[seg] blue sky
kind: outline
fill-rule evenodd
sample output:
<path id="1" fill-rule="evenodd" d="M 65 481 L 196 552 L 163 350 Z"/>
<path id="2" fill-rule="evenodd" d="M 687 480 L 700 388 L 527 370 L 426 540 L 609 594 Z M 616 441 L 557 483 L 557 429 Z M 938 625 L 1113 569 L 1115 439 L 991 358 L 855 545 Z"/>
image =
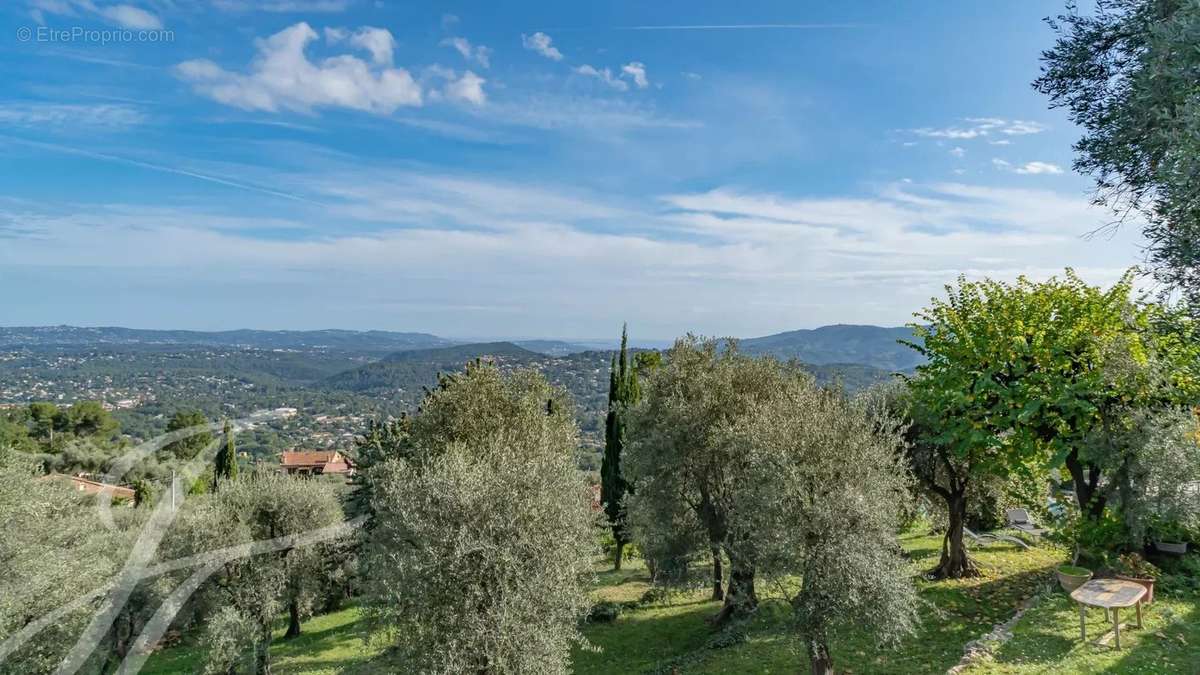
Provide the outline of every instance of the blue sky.
<path id="1" fill-rule="evenodd" d="M 848 3 L 403 3 L 386 0 L 127 0 L 13 0 L 0 10 L 0 324 L 112 325 L 159 328 L 368 328 L 427 331 L 454 337 L 604 337 L 628 320 L 635 336 L 660 339 L 687 332 L 748 336 L 833 323 L 901 324 L 958 275 L 1043 278 L 1072 265 L 1093 283 L 1109 283 L 1141 258 L 1135 228 L 1087 238 L 1110 217 L 1088 204 L 1089 181 L 1069 171 L 1077 130 L 1028 86 L 1053 35 L 1040 19 L 1059 10 L 1057 4 L 996 2 Z"/>

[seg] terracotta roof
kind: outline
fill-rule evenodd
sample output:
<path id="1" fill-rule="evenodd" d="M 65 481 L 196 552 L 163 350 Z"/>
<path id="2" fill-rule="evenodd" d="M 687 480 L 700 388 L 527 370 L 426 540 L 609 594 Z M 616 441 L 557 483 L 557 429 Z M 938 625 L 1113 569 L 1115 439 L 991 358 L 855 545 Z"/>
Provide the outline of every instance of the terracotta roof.
<path id="1" fill-rule="evenodd" d="M 349 458 L 337 451 L 284 451 L 281 455 L 281 466 L 294 468 L 301 467 L 324 467 L 331 464 L 336 465 L 343 464 L 351 468 L 353 464 Z"/>
<path id="2" fill-rule="evenodd" d="M 69 476 L 64 474 L 52 473 L 43 477 L 42 480 L 68 480 L 72 482 L 74 488 L 78 491 L 90 494 L 98 494 L 106 490 L 116 499 L 134 499 L 134 489 L 102 483 L 78 476 Z"/>

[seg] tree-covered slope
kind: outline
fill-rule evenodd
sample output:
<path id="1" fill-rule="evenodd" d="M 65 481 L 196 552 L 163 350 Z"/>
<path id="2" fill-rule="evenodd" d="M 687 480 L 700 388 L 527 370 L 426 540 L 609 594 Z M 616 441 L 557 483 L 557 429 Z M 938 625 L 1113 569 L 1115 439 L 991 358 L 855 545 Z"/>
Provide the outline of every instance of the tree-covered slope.
<path id="1" fill-rule="evenodd" d="M 806 363 L 818 365 L 843 364 L 862 364 L 889 371 L 907 371 L 923 362 L 923 357 L 914 350 L 898 341 L 912 339 L 912 330 L 907 327 L 890 327 L 839 324 L 812 329 L 796 330 L 767 336 L 742 340 L 738 344 L 744 352 L 756 354 L 771 354 L 781 358 L 796 358 Z"/>

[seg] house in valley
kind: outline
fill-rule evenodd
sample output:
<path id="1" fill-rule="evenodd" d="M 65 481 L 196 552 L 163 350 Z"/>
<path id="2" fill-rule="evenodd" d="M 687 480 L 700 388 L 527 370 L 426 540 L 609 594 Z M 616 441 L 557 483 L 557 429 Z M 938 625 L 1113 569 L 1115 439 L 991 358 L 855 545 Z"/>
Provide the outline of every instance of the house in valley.
<path id="1" fill-rule="evenodd" d="M 330 474 L 352 476 L 355 471 L 351 460 L 336 450 L 326 451 L 311 451 L 297 450 L 295 451 L 284 451 L 281 455 L 280 467 L 283 472 L 290 475 L 326 475 Z"/>

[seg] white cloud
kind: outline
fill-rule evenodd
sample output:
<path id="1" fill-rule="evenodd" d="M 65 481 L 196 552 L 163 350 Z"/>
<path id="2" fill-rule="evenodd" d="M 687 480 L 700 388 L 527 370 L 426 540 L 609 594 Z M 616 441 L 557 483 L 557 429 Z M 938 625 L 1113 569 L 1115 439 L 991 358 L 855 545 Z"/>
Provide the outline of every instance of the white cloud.
<path id="1" fill-rule="evenodd" d="M 623 76 L 628 76 L 632 78 L 636 86 L 640 89 L 645 89 L 650 85 L 646 75 L 646 69 L 644 64 L 640 62 L 631 62 L 621 67 Z"/>
<path id="2" fill-rule="evenodd" d="M 90 128 L 122 129 L 144 123 L 147 118 L 139 108 L 126 104 L 65 104 L 37 102 L 39 103 L 12 103 L 0 104 L 0 125 L 18 127 L 71 129 Z"/>
<path id="3" fill-rule="evenodd" d="M 1010 145 L 1011 141 L 1007 139 L 1000 139 L 996 140 L 990 140 L 987 142 L 991 145 L 1003 146 Z"/>
<path id="4" fill-rule="evenodd" d="M 466 61 L 478 63 L 483 68 L 490 68 L 490 58 L 493 50 L 483 45 L 479 45 L 473 46 L 466 37 L 449 37 L 442 40 L 440 44 L 443 46 L 448 46 L 453 48 L 461 54 Z"/>
<path id="5" fill-rule="evenodd" d="M 463 101 L 482 106 L 486 101 L 486 95 L 483 89 L 483 85 L 487 80 L 468 70 L 460 78 L 449 81 L 445 86 L 443 91 L 445 96 L 451 100 Z"/>
<path id="6" fill-rule="evenodd" d="M 100 13 L 107 18 L 123 27 L 136 30 L 157 30 L 163 28 L 163 24 L 159 17 L 145 10 L 129 5 L 114 5 L 102 9 Z"/>
<path id="7" fill-rule="evenodd" d="M 597 69 L 590 65 L 585 64 L 574 69 L 574 72 L 589 77 L 593 77 L 616 90 L 623 91 L 628 90 L 628 84 L 614 75 L 609 68 Z"/>
<path id="8" fill-rule="evenodd" d="M 349 8 L 353 0 L 212 0 L 213 6 L 224 11 L 239 12 L 258 11 L 272 13 L 335 13 L 344 11 Z"/>
<path id="9" fill-rule="evenodd" d="M 702 79 L 702 76 L 698 73 L 687 71 L 685 71 L 680 74 L 687 79 L 694 81 L 698 81 Z"/>
<path id="10" fill-rule="evenodd" d="M 342 41 L 347 41 L 352 45 L 360 48 L 371 54 L 373 62 L 378 65 L 393 65 L 393 52 L 396 44 L 393 36 L 388 30 L 369 26 L 363 27 L 352 33 L 344 28 L 326 28 L 324 32 L 328 44 L 335 44 Z"/>
<path id="11" fill-rule="evenodd" d="M 538 53 L 546 58 L 556 61 L 561 61 L 563 57 L 562 53 L 556 48 L 552 46 L 552 39 L 546 34 L 541 32 L 537 32 L 530 36 L 522 35 L 522 43 L 524 48 Z"/>
<path id="12" fill-rule="evenodd" d="M 123 28 L 134 30 L 157 30 L 163 28 L 163 23 L 158 16 L 144 9 L 128 4 L 99 4 L 90 0 L 30 0 L 29 4 L 34 18 L 40 23 L 44 22 L 44 13 L 74 17 L 92 15 Z"/>
<path id="13" fill-rule="evenodd" d="M 991 136 L 996 134 L 1014 136 L 1040 133 L 1046 130 L 1045 126 L 1037 122 L 1018 120 L 1009 120 L 998 118 L 964 118 L 968 125 L 940 128 L 931 128 L 927 127 L 908 130 L 920 136 L 956 140 L 967 140 Z"/>
<path id="14" fill-rule="evenodd" d="M 992 158 L 992 164 L 998 169 L 1009 171 L 1019 174 L 1028 175 L 1033 175 L 1048 174 L 1055 175 L 1063 173 L 1063 169 L 1055 164 L 1039 161 L 1031 161 L 1024 164 L 1015 166 L 1009 162 L 1005 160 L 997 158 Z"/>
<path id="15" fill-rule="evenodd" d="M 1033 175 L 1042 174 L 1059 174 L 1063 173 L 1063 169 L 1054 164 L 1040 161 L 1032 161 L 1014 169 L 1017 174 L 1029 174 Z"/>
<path id="16" fill-rule="evenodd" d="M 960 158 L 965 157 L 966 151 L 964 148 L 956 146 L 949 151 L 949 155 L 950 154 L 955 157 Z"/>
<path id="17" fill-rule="evenodd" d="M 283 109 L 307 112 L 319 107 L 341 107 L 388 115 L 401 106 L 421 106 L 423 99 L 422 88 L 405 69 L 384 66 L 391 60 L 392 37 L 385 29 L 364 28 L 350 36 L 352 43 L 371 52 L 374 66 L 352 55 L 340 55 L 313 62 L 305 53 L 307 46 L 317 38 L 317 33 L 306 23 L 300 22 L 265 39 L 255 40 L 257 54 L 245 73 L 229 71 L 206 59 L 197 59 L 179 63 L 175 69 L 178 76 L 191 84 L 197 92 L 225 104 L 249 110 L 277 111 Z"/>
<path id="18" fill-rule="evenodd" d="M 397 302 L 394 289 L 403 287 L 409 328 L 465 334 L 496 334 L 495 311 L 526 333 L 589 336 L 620 317 L 629 319 L 642 335 L 667 337 L 690 329 L 705 333 L 750 335 L 834 322 L 898 324 L 960 274 L 1010 279 L 1021 273 L 1040 279 L 1072 265 L 1091 283 L 1111 283 L 1136 256 L 1132 228 L 1101 242 L 1079 238 L 1107 220 L 1107 213 L 1078 196 L 1043 190 L 995 188 L 957 183 L 933 184 L 896 183 L 869 194 L 826 197 L 774 195 L 726 188 L 664 196 L 658 205 L 552 184 L 539 186 L 366 165 L 331 169 L 327 163 L 320 174 L 279 177 L 317 203 L 268 201 L 264 214 L 287 202 L 298 211 L 264 217 L 233 204 L 201 212 L 185 208 L 58 203 L 12 205 L 0 199 L 0 219 L 31 235 L 8 240 L 0 250 L 0 265 L 11 272 L 65 280 L 87 289 L 78 279 L 100 267 L 109 275 L 133 274 L 128 305 L 162 303 L 171 291 L 157 284 L 158 276 L 185 287 L 224 316 L 253 316 L 257 322 L 295 321 L 305 302 L 326 307 L 325 321 L 353 327 L 380 320 Z M 626 298 L 652 292 L 658 302 L 629 305 Z M 262 227 L 293 233 L 286 236 L 263 236 Z M 456 261 L 455 275 L 446 276 L 446 259 Z M 617 277 L 623 293 L 605 293 Z M 94 297 L 67 300 L 86 306 Z M 136 295 L 153 286 L 155 296 Z M 292 292 L 271 294 L 282 285 Z"/>

